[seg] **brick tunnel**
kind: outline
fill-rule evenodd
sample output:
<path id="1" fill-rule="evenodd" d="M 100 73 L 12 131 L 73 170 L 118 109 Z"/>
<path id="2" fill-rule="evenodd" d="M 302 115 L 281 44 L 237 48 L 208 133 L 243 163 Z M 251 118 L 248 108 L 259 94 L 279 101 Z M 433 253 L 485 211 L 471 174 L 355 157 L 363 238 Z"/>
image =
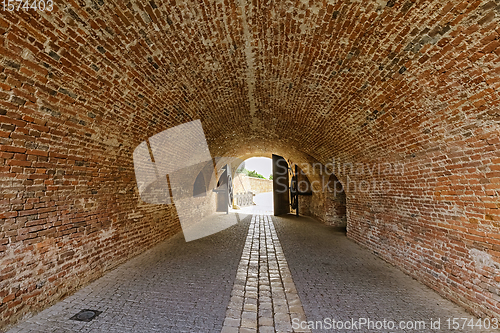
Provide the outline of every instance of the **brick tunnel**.
<path id="1" fill-rule="evenodd" d="M 178 212 L 173 204 L 150 204 L 141 200 L 134 168 L 133 151 L 149 138 L 180 125 L 196 121 L 201 124 L 211 156 L 240 158 L 279 155 L 302 168 L 304 181 L 312 186 L 312 196 L 298 198 L 303 218 L 313 222 L 302 233 L 297 221 L 267 216 L 248 217 L 239 243 L 232 279 L 242 254 L 247 230 L 267 236 L 279 256 L 282 247 L 308 318 L 307 294 L 301 288 L 303 270 L 291 263 L 309 264 L 288 250 L 313 236 L 324 244 L 340 238 L 347 249 L 355 245 L 381 262 L 419 281 L 478 318 L 500 321 L 500 75 L 500 2 L 490 0 L 288 1 L 157 1 L 51 0 L 35 2 L 35 8 L 0 3 L 0 97 L 0 330 L 6 330 L 76 293 L 93 282 L 108 278 L 122 266 L 182 233 Z M 321 183 L 329 179 L 342 185 L 345 198 L 334 197 Z M 325 237 L 341 223 L 346 223 L 346 236 Z M 168 156 L 174 161 L 185 159 L 180 156 Z"/>

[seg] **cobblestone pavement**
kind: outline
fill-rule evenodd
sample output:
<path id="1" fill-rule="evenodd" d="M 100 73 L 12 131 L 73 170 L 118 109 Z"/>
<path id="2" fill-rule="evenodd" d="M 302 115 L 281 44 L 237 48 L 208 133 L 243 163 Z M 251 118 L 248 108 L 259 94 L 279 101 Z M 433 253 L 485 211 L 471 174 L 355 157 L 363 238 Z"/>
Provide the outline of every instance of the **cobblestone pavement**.
<path id="1" fill-rule="evenodd" d="M 232 333 L 267 332 L 308 331 L 299 327 L 304 320 L 313 321 L 317 327 L 313 332 L 500 332 L 496 330 L 473 329 L 453 330 L 447 327 L 447 318 L 474 318 L 462 309 L 346 238 L 343 232 L 308 218 L 290 216 L 272 217 L 265 215 L 241 215 L 241 221 L 236 225 L 214 235 L 186 243 L 181 233 L 127 262 L 71 296 L 11 329 L 9 333 L 30 332 L 149 332 Z M 415 325 L 424 320 L 425 329 L 368 329 L 360 326 L 360 318 L 371 320 L 373 325 L 383 324 L 383 320 Z M 96 319 L 87 323 L 68 319 L 83 309 L 103 311 Z M 356 324 L 358 329 L 327 330 L 329 319 Z M 430 329 L 430 321 L 439 320 L 441 325 L 440 330 Z M 319 321 L 326 325 L 319 330 Z"/>
<path id="2" fill-rule="evenodd" d="M 292 331 L 291 316 L 305 320 L 304 312 L 295 288 L 291 275 L 272 221 L 269 215 L 253 215 L 237 274 L 222 333 L 290 332 Z M 311 330 L 300 330 L 305 333 Z"/>
<path id="3" fill-rule="evenodd" d="M 238 265 L 245 242 L 251 215 L 247 216 L 236 225 L 216 234 L 190 242 L 185 242 L 182 232 L 127 262 L 78 292 L 13 328 L 9 333 L 24 332 L 104 332 L 108 333 L 143 332 L 221 332 Z M 97 318 L 87 323 L 68 319 L 83 309 L 103 311 Z"/>
<path id="4" fill-rule="evenodd" d="M 396 323 L 395 329 L 364 329 L 350 330 L 328 330 L 328 320 L 323 322 L 327 324 L 321 330 L 319 323 L 315 332 L 473 332 L 499 332 L 499 330 L 487 330 L 476 327 L 455 330 L 448 328 L 447 318 L 475 318 L 460 307 L 442 297 L 435 292 L 369 252 L 369 251 L 346 238 L 345 233 L 309 218 L 288 216 L 286 217 L 273 217 L 279 238 L 308 321 L 322 321 L 327 318 L 343 321 L 355 321 L 361 318 L 371 319 L 374 324 L 378 321 L 392 321 Z M 426 324 L 425 329 L 397 329 L 400 321 L 410 322 L 405 324 L 417 326 L 422 319 Z M 434 321 L 440 319 L 440 330 L 430 328 L 430 319 Z M 462 325 L 463 319 L 456 322 Z M 477 319 L 473 322 L 477 325 Z"/>

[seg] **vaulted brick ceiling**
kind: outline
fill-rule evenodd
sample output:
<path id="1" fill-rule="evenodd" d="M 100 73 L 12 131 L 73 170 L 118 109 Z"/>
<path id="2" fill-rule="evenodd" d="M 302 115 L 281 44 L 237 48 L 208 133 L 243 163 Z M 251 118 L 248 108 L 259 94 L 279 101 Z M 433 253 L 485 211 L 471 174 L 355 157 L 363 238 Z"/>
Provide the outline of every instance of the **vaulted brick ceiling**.
<path id="1" fill-rule="evenodd" d="M 45 112 L 49 122 L 65 123 L 86 142 L 89 138 L 96 144 L 108 143 L 115 148 L 122 142 L 131 149 L 146 138 L 174 125 L 201 118 L 213 155 L 259 153 L 285 149 L 298 150 L 324 161 L 336 156 L 349 160 L 393 154 L 395 159 L 440 147 L 450 141 L 462 142 L 498 129 L 500 113 L 497 107 L 499 79 L 498 7 L 494 1 L 242 1 L 79 1 L 58 4 L 55 11 L 41 14 L 2 13 L 2 53 L 22 62 L 24 70 L 34 74 L 34 92 L 21 88 L 27 107 Z M 48 72 L 47 82 L 36 80 Z"/>

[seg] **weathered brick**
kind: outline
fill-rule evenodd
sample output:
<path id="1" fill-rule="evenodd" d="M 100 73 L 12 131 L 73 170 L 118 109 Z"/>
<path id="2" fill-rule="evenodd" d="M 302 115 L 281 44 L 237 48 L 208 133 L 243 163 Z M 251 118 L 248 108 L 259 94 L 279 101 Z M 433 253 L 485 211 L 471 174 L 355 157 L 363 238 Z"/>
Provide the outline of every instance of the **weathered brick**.
<path id="1" fill-rule="evenodd" d="M 10 146 L 5 145 L 1 145 L 0 147 L 0 151 L 10 152 L 19 153 L 25 153 L 26 151 L 26 149 L 25 148 Z"/>

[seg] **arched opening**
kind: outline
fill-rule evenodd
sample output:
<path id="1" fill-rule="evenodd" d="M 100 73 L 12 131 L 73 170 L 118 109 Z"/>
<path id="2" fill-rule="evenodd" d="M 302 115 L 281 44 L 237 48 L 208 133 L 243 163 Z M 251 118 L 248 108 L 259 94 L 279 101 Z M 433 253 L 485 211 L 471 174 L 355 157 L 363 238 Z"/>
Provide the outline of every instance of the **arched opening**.
<path id="1" fill-rule="evenodd" d="M 272 193 L 273 189 L 272 178 L 272 160 L 267 157 L 250 157 L 242 162 L 236 169 L 233 179 L 234 197 L 235 208 L 239 209 L 243 212 L 262 213 L 273 213 Z"/>

